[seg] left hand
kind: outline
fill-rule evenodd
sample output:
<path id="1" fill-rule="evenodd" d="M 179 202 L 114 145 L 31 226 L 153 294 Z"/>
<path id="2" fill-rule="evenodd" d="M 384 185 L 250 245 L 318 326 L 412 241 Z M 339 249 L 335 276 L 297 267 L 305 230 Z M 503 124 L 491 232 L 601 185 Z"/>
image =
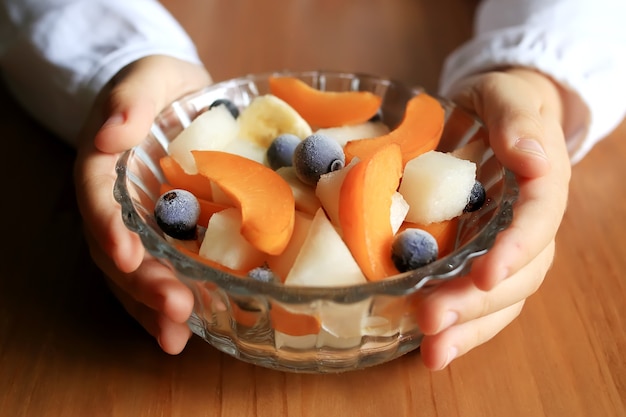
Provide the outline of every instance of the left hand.
<path id="1" fill-rule="evenodd" d="M 162 109 L 180 96 L 211 84 L 211 79 L 205 67 L 166 56 L 148 56 L 132 63 L 121 71 L 103 90 L 93 108 L 81 135 L 78 154 L 75 166 L 75 178 L 77 199 L 84 222 L 84 229 L 92 258 L 105 275 L 109 286 L 126 310 L 154 337 L 165 352 L 175 354 L 181 352 L 189 339 L 191 332 L 186 322 L 193 308 L 193 297 L 190 290 L 166 267 L 146 252 L 138 236 L 126 228 L 122 220 L 120 208 L 113 196 L 113 186 L 115 179 L 115 165 L 120 153 L 139 143 L 149 132 L 153 120 Z"/>
<path id="2" fill-rule="evenodd" d="M 428 368 L 436 370 L 445 368 L 451 361 L 492 338 L 515 319 L 520 313 L 526 299 L 539 288 L 552 263 L 555 238 L 566 207 L 571 168 L 562 128 L 563 117 L 560 91 L 557 85 L 544 75 L 531 70 L 513 68 L 508 70 L 479 74 L 468 78 L 459 87 L 453 96 L 454 101 L 482 119 L 489 133 L 489 142 L 500 162 L 515 173 L 520 187 L 519 197 L 514 207 L 514 218 L 512 224 L 498 235 L 494 247 L 485 255 L 475 260 L 467 276 L 445 283 L 426 296 L 419 309 L 418 322 L 425 335 L 420 348 L 423 361 Z"/>

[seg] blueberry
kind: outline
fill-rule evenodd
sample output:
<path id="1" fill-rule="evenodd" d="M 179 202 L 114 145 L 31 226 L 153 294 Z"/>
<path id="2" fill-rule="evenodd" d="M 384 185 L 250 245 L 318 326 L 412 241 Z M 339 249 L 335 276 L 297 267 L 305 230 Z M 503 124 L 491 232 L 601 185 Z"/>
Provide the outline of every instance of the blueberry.
<path id="1" fill-rule="evenodd" d="M 278 281 L 276 277 L 270 269 L 266 266 L 262 266 L 253 269 L 249 271 L 248 276 L 253 279 L 257 281 L 265 282 L 269 283 Z"/>
<path id="2" fill-rule="evenodd" d="M 486 200 L 486 192 L 482 183 L 477 180 L 474 185 L 471 191 L 469 200 L 467 204 L 464 209 L 464 212 L 472 212 L 480 209 Z"/>
<path id="3" fill-rule="evenodd" d="M 221 98 L 223 99 L 218 99 L 212 102 L 208 109 L 211 109 L 220 105 L 225 105 L 228 110 L 236 120 L 239 116 L 240 112 L 236 105 L 230 100 L 225 98 Z"/>
<path id="4" fill-rule="evenodd" d="M 196 197 L 188 191 L 180 189 L 175 189 L 164 193 L 157 199 L 154 210 L 156 221 L 162 231 L 173 238 L 184 240 L 191 240 L 196 238 L 197 223 L 200 212 L 200 206 Z"/>
<path id="5" fill-rule="evenodd" d="M 293 157 L 293 165 L 295 168 L 296 174 L 301 181 L 310 185 L 316 185 L 321 175 L 344 168 L 345 162 L 345 155 L 341 146 L 337 141 L 325 135 L 317 134 L 313 134 L 301 141 L 295 149 Z"/>
<path id="6" fill-rule="evenodd" d="M 287 166 L 292 166 L 293 162 L 293 155 L 296 147 L 302 141 L 299 137 L 292 134 L 282 134 L 274 139 L 268 148 L 266 153 L 269 165 L 274 170 Z"/>
<path id="7" fill-rule="evenodd" d="M 423 230 L 415 228 L 408 228 L 396 235 L 392 244 L 392 260 L 397 269 L 401 272 L 413 270 L 428 264 L 436 260 L 438 256 L 438 244 L 434 237 L 429 233 Z"/>

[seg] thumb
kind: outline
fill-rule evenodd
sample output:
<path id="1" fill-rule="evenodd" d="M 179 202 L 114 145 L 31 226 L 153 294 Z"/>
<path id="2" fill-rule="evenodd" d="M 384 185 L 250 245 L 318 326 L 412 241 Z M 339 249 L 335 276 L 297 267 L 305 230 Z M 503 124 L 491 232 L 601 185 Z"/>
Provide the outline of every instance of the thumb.
<path id="1" fill-rule="evenodd" d="M 118 153 L 135 146 L 148 134 L 152 122 L 156 116 L 158 109 L 163 108 L 165 104 L 162 96 L 162 92 L 154 88 L 154 84 L 150 83 L 149 79 L 135 76 L 131 75 L 112 88 L 105 105 L 105 121 L 94 138 L 94 143 L 97 149 L 106 153 Z"/>
<path id="2" fill-rule="evenodd" d="M 116 153 L 121 152 L 134 146 L 143 140 L 150 130 L 150 127 L 157 114 L 157 105 L 154 98 L 137 96 L 133 87 L 125 85 L 120 92 L 111 96 L 109 106 L 110 108 L 108 117 L 94 138 L 94 143 L 97 149 L 102 152 L 111 153 Z M 136 91 L 143 91 L 139 89 Z"/>
<path id="3" fill-rule="evenodd" d="M 151 125 L 158 113 L 167 105 L 184 94 L 206 86 L 211 83 L 211 78 L 204 68 L 196 64 L 164 56 L 151 56 L 139 60 L 125 68 L 112 81 L 112 86 L 105 103 L 105 121 L 94 138 L 94 144 L 98 150 L 108 153 L 119 153 L 136 145 L 149 133 Z"/>
<path id="4" fill-rule="evenodd" d="M 461 88 L 455 99 L 461 106 L 472 109 L 484 122 L 489 133 L 489 142 L 497 157 L 503 165 L 521 177 L 534 178 L 544 175 L 552 168 L 545 149 L 547 139 L 545 131 L 546 112 L 553 112 L 552 108 L 545 103 L 546 96 L 557 94 L 555 87 L 549 85 L 550 81 L 536 73 L 520 76 L 515 76 L 509 73 L 495 72 L 468 79 L 465 88 Z"/>

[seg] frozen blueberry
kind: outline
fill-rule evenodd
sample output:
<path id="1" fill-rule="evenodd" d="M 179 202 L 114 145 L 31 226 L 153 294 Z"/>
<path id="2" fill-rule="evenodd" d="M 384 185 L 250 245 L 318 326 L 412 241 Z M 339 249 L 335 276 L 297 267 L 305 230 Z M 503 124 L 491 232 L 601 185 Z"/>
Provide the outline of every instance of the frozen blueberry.
<path id="1" fill-rule="evenodd" d="M 316 185 L 321 175 L 344 168 L 345 162 L 345 155 L 341 146 L 337 141 L 325 135 L 317 134 L 313 134 L 301 141 L 297 146 L 294 152 L 293 159 L 293 165 L 299 179 L 303 182 L 310 185 Z"/>
<path id="2" fill-rule="evenodd" d="M 239 116 L 240 112 L 236 105 L 230 100 L 225 98 L 221 98 L 223 99 L 218 99 L 212 102 L 208 109 L 211 109 L 220 105 L 225 105 L 228 110 L 236 120 Z"/>
<path id="3" fill-rule="evenodd" d="M 464 209 L 464 212 L 472 212 L 480 209 L 485 202 L 486 198 L 486 192 L 482 183 L 477 180 L 474 185 L 471 191 L 469 200 L 467 204 Z"/>
<path id="4" fill-rule="evenodd" d="M 157 223 L 163 232 L 175 239 L 186 240 L 191 240 L 196 238 L 197 228 L 197 223 L 200 212 L 200 206 L 196 197 L 188 191 L 180 189 L 175 189 L 164 193 L 158 199 L 155 204 L 154 213 Z"/>
<path id="5" fill-rule="evenodd" d="M 253 279 L 258 281 L 270 283 L 271 282 L 276 282 L 277 280 L 276 276 L 273 273 L 267 266 L 262 266 L 253 269 L 249 271 L 248 276 Z"/>
<path id="6" fill-rule="evenodd" d="M 302 141 L 299 137 L 292 134 L 282 134 L 274 139 L 268 148 L 266 153 L 268 162 L 273 171 L 286 166 L 292 166 L 293 162 L 293 155 L 296 147 Z"/>
<path id="7" fill-rule="evenodd" d="M 408 228 L 396 235 L 392 244 L 392 260 L 397 269 L 401 272 L 413 270 L 428 264 L 436 260 L 438 256 L 438 244 L 434 237 L 429 233 L 423 230 L 415 228 Z"/>

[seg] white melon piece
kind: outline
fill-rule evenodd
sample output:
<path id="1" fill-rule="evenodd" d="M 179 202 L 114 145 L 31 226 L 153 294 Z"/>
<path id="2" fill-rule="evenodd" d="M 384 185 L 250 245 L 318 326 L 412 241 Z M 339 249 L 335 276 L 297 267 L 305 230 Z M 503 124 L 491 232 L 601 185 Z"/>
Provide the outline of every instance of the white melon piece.
<path id="1" fill-rule="evenodd" d="M 348 165 L 339 170 L 330 172 L 321 176 L 316 185 L 315 192 L 320 202 L 332 224 L 340 231 L 339 210 L 339 197 L 342 184 L 349 170 L 358 162 L 358 158 L 353 158 Z"/>
<path id="2" fill-rule="evenodd" d="M 317 340 L 318 335 L 316 334 L 297 336 L 290 335 L 283 333 L 279 331 L 275 331 L 275 347 L 280 349 L 281 348 L 305 349 L 307 350 L 315 348 Z"/>
<path id="3" fill-rule="evenodd" d="M 285 280 L 294 263 L 297 256 L 308 234 L 312 221 L 312 216 L 309 215 L 300 211 L 295 211 L 294 228 L 288 244 L 281 254 L 277 255 L 269 255 L 267 259 L 268 266 L 269 266 L 273 273 L 283 281 Z"/>
<path id="4" fill-rule="evenodd" d="M 207 226 L 204 237 L 199 251 L 199 255 L 225 266 L 230 269 L 242 271 L 248 271 L 263 264 L 265 260 L 266 255 L 257 249 L 244 238 L 240 233 L 241 225 L 241 216 L 238 208 L 228 208 L 212 215 Z"/>
<path id="5" fill-rule="evenodd" d="M 237 137 L 238 129 L 238 125 L 237 121 L 227 109 L 226 106 L 217 106 L 199 115 L 179 134 L 174 139 L 168 146 L 168 152 L 180 165 L 187 174 L 197 174 L 197 169 L 194 158 L 191 153 L 192 150 L 222 150 L 233 140 Z"/>
<path id="6" fill-rule="evenodd" d="M 266 94 L 254 98 L 247 107 L 242 110 L 238 119 L 240 128 L 239 132 L 241 137 L 252 141 L 265 148 L 269 147 L 272 141 L 278 136 L 285 133 L 291 133 L 303 139 L 312 134 L 311 126 L 299 115 L 299 113 L 283 100 L 271 94 Z"/>
<path id="7" fill-rule="evenodd" d="M 369 313 L 371 298 L 366 299 L 355 303 L 345 304 L 330 302 L 325 302 L 320 307 L 320 320 L 322 329 L 318 336 L 317 343 L 317 347 L 349 348 L 361 345 L 361 338 L 363 334 L 363 328 Z"/>
<path id="8" fill-rule="evenodd" d="M 362 331 L 363 335 L 371 336 L 375 336 L 386 337 L 393 335 L 396 331 L 391 324 L 390 320 L 384 317 L 380 316 L 374 316 L 370 315 L 363 320 L 362 325 Z"/>
<path id="9" fill-rule="evenodd" d="M 345 286 L 365 283 L 366 279 L 348 248 L 333 225 L 326 216 L 323 209 L 319 209 L 314 217 L 307 236 L 297 257 L 285 281 L 285 285 L 298 286 Z"/>
<path id="10" fill-rule="evenodd" d="M 349 140 L 372 138 L 387 134 L 390 130 L 388 126 L 382 122 L 378 121 L 368 121 L 363 123 L 352 125 L 339 126 L 339 127 L 324 128 L 317 130 L 316 133 L 323 134 L 332 138 L 338 142 L 343 147 Z"/>
<path id="11" fill-rule="evenodd" d="M 473 162 L 458 158 L 450 154 L 436 151 L 430 151 L 407 162 L 404 171 L 399 191 L 410 206 L 405 221 L 423 224 L 448 220 L 461 215 L 469 200 L 470 194 L 475 182 L 476 166 Z"/>
<path id="12" fill-rule="evenodd" d="M 237 206 L 236 202 L 219 187 L 215 182 L 211 182 L 211 191 L 212 201 L 216 203 L 225 205 L 233 207 Z"/>
<path id="13" fill-rule="evenodd" d="M 393 233 L 395 235 L 398 231 L 402 225 L 408 213 L 410 207 L 400 192 L 395 192 L 392 196 L 391 210 L 390 215 L 390 220 Z"/>
<path id="14" fill-rule="evenodd" d="M 237 137 L 228 143 L 223 149 L 223 151 L 234 154 L 253 160 L 262 164 L 265 164 L 266 156 L 266 149 L 258 144 L 249 140 Z"/>
<path id="15" fill-rule="evenodd" d="M 275 171 L 288 183 L 292 190 L 294 197 L 296 210 L 300 210 L 313 216 L 321 206 L 321 203 L 315 192 L 315 189 L 309 185 L 304 183 L 298 178 L 294 167 L 288 166 L 290 167 L 281 167 Z"/>
<path id="16" fill-rule="evenodd" d="M 483 140 L 478 139 L 468 143 L 461 147 L 454 150 L 449 153 L 457 158 L 464 159 L 470 161 L 474 163 L 478 166 L 482 163 L 488 149 L 488 145 L 485 144 Z"/>

